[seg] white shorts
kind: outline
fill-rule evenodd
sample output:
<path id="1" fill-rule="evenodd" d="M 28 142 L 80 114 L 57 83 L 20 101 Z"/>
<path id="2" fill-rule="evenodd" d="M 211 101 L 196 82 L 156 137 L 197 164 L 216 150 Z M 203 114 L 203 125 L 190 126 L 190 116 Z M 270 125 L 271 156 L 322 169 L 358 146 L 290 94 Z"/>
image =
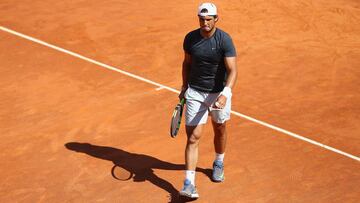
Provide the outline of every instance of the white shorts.
<path id="1" fill-rule="evenodd" d="M 214 122 L 219 123 L 223 123 L 230 119 L 231 107 L 231 97 L 227 98 L 225 107 L 222 109 L 217 109 L 212 107 L 221 93 L 209 93 L 201 92 L 189 87 L 185 94 L 186 101 L 185 116 L 186 126 L 195 126 L 206 123 L 208 118 L 209 113 Z"/>

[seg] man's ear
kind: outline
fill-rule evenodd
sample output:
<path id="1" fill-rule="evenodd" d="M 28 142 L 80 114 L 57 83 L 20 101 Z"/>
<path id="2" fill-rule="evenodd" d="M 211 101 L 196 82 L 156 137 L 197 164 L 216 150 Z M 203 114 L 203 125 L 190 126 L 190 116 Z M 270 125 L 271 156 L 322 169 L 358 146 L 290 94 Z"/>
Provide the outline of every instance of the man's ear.
<path id="1" fill-rule="evenodd" d="M 215 22 L 217 22 L 219 18 L 218 15 L 215 19 Z"/>

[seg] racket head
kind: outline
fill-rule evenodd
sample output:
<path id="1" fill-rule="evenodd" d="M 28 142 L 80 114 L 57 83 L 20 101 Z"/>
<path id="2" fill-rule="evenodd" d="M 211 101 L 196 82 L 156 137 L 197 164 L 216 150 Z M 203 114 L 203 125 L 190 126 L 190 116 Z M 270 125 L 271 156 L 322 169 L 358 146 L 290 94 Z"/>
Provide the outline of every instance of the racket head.
<path id="1" fill-rule="evenodd" d="M 181 123 L 182 114 L 184 106 L 185 101 L 184 97 L 176 106 L 173 113 L 171 120 L 170 129 L 170 134 L 174 139 L 178 133 Z"/>

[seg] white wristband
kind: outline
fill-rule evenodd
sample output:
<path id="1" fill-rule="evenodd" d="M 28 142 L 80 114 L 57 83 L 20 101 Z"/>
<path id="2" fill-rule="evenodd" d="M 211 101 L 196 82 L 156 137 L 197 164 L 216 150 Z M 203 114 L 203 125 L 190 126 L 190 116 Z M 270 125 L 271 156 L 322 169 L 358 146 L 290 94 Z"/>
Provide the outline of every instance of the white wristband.
<path id="1" fill-rule="evenodd" d="M 222 92 L 221 91 L 221 95 L 223 95 L 228 98 L 231 97 L 232 94 L 231 89 L 230 87 L 225 86 Z"/>

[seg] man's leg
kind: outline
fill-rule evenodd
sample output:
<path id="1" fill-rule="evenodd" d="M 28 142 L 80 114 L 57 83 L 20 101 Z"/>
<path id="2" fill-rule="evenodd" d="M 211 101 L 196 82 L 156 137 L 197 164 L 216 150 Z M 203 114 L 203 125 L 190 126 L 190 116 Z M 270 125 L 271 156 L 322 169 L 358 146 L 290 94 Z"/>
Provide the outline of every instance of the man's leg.
<path id="1" fill-rule="evenodd" d="M 186 126 L 187 140 L 186 148 L 185 152 L 185 156 L 186 170 L 191 170 L 195 171 L 198 159 L 198 151 L 199 143 L 203 127 L 203 124 L 195 126 Z"/>
<path id="2" fill-rule="evenodd" d="M 219 154 L 224 154 L 225 152 L 227 138 L 226 127 L 226 122 L 222 123 L 217 123 L 213 121 L 212 122 L 214 133 L 214 142 L 215 152 Z"/>
<path id="3" fill-rule="evenodd" d="M 186 177 L 184 182 L 184 186 L 182 190 L 180 191 L 180 195 L 185 196 L 191 198 L 198 198 L 199 196 L 196 190 L 195 183 L 195 174 L 198 158 L 198 151 L 199 143 L 203 127 L 203 124 L 195 126 L 186 126 L 187 140 L 187 142 L 185 152 L 186 173 Z"/>
<path id="4" fill-rule="evenodd" d="M 185 94 L 186 100 L 185 116 L 186 126 L 187 142 L 185 152 L 186 176 L 183 189 L 180 191 L 180 195 L 192 198 L 198 198 L 199 196 L 196 190 L 195 183 L 195 172 L 197 164 L 198 158 L 198 153 L 199 141 L 202 133 L 203 127 L 207 121 L 209 111 L 208 110 L 208 106 L 203 102 L 206 98 L 206 95 L 191 88 L 189 88 Z"/>
<path id="5" fill-rule="evenodd" d="M 217 123 L 213 121 L 212 122 L 214 133 L 214 146 L 216 154 L 215 160 L 213 164 L 213 170 L 212 177 L 213 181 L 218 182 L 222 182 L 224 179 L 224 166 L 223 161 L 225 153 L 227 137 L 226 128 L 226 122 L 222 123 Z"/>

